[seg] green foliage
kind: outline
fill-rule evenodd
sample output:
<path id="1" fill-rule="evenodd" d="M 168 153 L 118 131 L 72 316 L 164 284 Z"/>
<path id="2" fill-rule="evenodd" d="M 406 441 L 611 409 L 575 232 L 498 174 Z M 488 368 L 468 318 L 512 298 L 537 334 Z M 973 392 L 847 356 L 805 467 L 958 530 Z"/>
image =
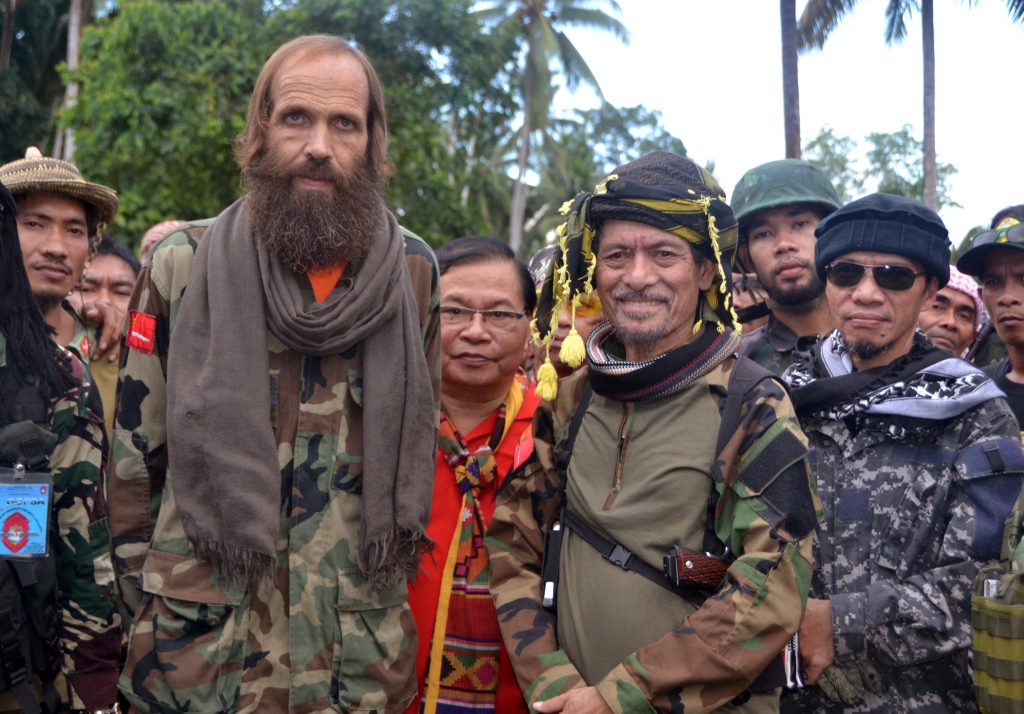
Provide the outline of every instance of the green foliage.
<path id="1" fill-rule="evenodd" d="M 849 137 L 836 137 L 832 128 L 826 126 L 821 129 L 818 135 L 804 146 L 803 158 L 817 166 L 831 179 L 841 201 L 845 204 L 863 192 L 864 180 L 855 170 L 850 155 L 856 147 L 856 142 Z"/>
<path id="2" fill-rule="evenodd" d="M 604 101 L 601 107 L 591 110 L 577 110 L 568 117 L 552 120 L 544 138 L 541 151 L 533 159 L 533 169 L 541 178 L 528 200 L 522 255 L 528 256 L 546 244 L 557 226 L 563 219 L 559 211 L 562 204 L 581 192 L 591 190 L 617 167 L 651 152 L 661 150 L 687 156 L 686 149 L 682 141 L 667 131 L 661 124 L 661 112 L 648 110 L 641 106 L 618 108 Z"/>
<path id="3" fill-rule="evenodd" d="M 867 152 L 868 167 L 864 175 L 878 180 L 878 192 L 897 195 L 923 202 L 924 189 L 923 168 L 923 144 L 913 137 L 911 125 L 905 125 L 898 131 L 890 134 L 882 133 L 870 133 L 866 139 L 873 147 Z M 950 164 L 937 164 L 937 192 L 939 209 L 945 206 L 961 207 L 949 197 L 948 179 L 959 171 Z"/>
<path id="4" fill-rule="evenodd" d="M 971 240 L 977 235 L 987 230 L 987 226 L 978 225 L 970 229 L 960 243 L 952 249 L 950 263 L 955 265 L 959 258 L 971 248 Z"/>
<path id="5" fill-rule="evenodd" d="M 904 125 L 899 131 L 892 133 L 871 133 L 865 138 L 870 147 L 866 154 L 867 168 L 863 171 L 857 170 L 853 156 L 859 145 L 851 137 L 837 137 L 831 128 L 823 127 L 817 136 L 804 147 L 804 157 L 823 170 L 832 182 L 844 203 L 863 195 L 866 179 L 877 180 L 877 191 L 901 196 L 923 202 L 923 144 L 912 135 L 912 125 Z M 959 171 L 951 164 L 937 164 L 939 209 L 946 206 L 960 207 L 950 196 L 949 179 Z"/>
<path id="6" fill-rule="evenodd" d="M 436 245 L 457 236 L 480 231 L 485 226 L 464 194 L 489 180 L 488 153 L 505 133 L 517 106 L 509 92 L 513 38 L 484 33 L 469 13 L 468 0 L 300 0 L 287 6 L 268 6 L 256 0 L 191 0 L 169 3 L 158 0 L 123 0 L 117 13 L 89 28 L 83 41 L 79 102 L 66 118 L 77 131 L 76 161 L 89 179 L 109 184 L 121 193 L 122 207 L 112 232 L 134 245 L 148 226 L 168 218 L 191 219 L 215 215 L 239 196 L 242 189 L 232 154 L 232 142 L 244 127 L 245 112 L 259 69 L 277 46 L 297 35 L 323 31 L 348 37 L 372 59 L 386 88 L 392 159 L 396 171 L 388 186 L 389 203 L 403 224 Z"/>
<path id="7" fill-rule="evenodd" d="M 155 0 L 123 0 L 118 14 L 101 19 L 83 34 L 81 66 L 74 76 L 81 84 L 78 103 L 65 118 L 76 131 L 76 163 L 88 179 L 116 188 L 122 205 L 111 231 L 128 244 L 135 245 L 149 226 L 167 219 L 195 219 L 216 215 L 240 195 L 239 172 L 232 158 L 232 142 L 244 126 L 244 116 L 255 79 L 275 40 L 265 26 L 261 3 L 220 0 L 172 3 Z"/>
<path id="8" fill-rule="evenodd" d="M 0 78 L 0 164 L 23 157 L 26 148 L 31 145 L 38 145 L 45 150 L 53 121 L 53 114 L 64 90 L 57 66 L 65 58 L 67 39 L 67 17 L 70 0 L 33 0 L 18 4 L 14 19 L 14 37 L 9 68 Z M 7 20 L 5 16 L 0 23 L 0 29 Z"/>
<path id="9" fill-rule="evenodd" d="M 487 157 L 505 134 L 518 106 L 510 89 L 516 39 L 510 32 L 488 34 L 468 10 L 472 0 L 299 0 L 293 9 L 277 18 L 294 35 L 315 31 L 345 35 L 367 53 L 379 73 L 387 95 L 392 160 L 396 169 L 388 187 L 389 201 L 401 223 L 436 246 L 453 238 L 480 232 L 485 227 L 464 195 L 488 181 Z"/>

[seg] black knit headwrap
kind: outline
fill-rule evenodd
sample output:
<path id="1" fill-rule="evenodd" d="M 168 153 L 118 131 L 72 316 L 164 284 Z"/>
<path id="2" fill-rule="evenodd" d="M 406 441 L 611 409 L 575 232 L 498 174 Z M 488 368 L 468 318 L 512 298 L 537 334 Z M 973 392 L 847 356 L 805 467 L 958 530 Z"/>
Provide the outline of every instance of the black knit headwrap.
<path id="1" fill-rule="evenodd" d="M 34 300 L 24 262 L 19 240 L 16 219 L 17 206 L 10 192 L 0 183 L 0 331 L 6 340 L 6 367 L 0 370 L 0 427 L 9 424 L 14 418 L 15 395 L 20 387 L 40 384 L 52 398 L 62 395 L 79 385 L 72 373 L 68 355 L 52 340 L 53 328 L 47 325 Z"/>
<path id="2" fill-rule="evenodd" d="M 695 318 L 695 332 L 706 322 L 715 323 L 719 332 L 729 328 L 739 331 L 739 323 L 731 304 L 730 280 L 723 266 L 722 254 L 734 251 L 738 236 L 737 222 L 720 186 L 710 173 L 689 159 L 671 153 L 658 151 L 619 167 L 592 192 L 581 193 L 561 207 L 566 220 L 557 230 L 556 250 L 540 294 L 534 327 L 535 339 L 549 346 L 561 311 L 576 305 L 592 291 L 596 257 L 595 240 L 600 223 L 610 219 L 642 223 L 673 233 L 692 244 L 717 266 L 712 287 L 701 295 Z M 538 373 L 538 394 L 550 399 L 556 388 L 546 361 Z M 567 339 L 563 344 L 562 361 L 571 364 L 566 358 L 566 347 L 576 353 L 576 346 Z"/>

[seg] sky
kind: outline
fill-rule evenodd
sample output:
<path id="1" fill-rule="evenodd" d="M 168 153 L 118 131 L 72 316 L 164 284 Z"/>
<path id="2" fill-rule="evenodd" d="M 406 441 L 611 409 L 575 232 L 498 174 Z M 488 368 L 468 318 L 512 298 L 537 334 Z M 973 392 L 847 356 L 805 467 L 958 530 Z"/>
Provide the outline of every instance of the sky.
<path id="1" fill-rule="evenodd" d="M 664 127 L 684 141 L 690 156 L 699 163 L 715 160 L 715 175 L 729 196 L 743 172 L 767 161 L 784 158 L 781 51 L 779 3 L 762 0 L 620 0 L 621 20 L 632 34 L 629 46 L 596 31 L 572 29 L 566 31 L 599 81 L 606 100 L 617 106 L 641 105 L 661 111 Z M 997 210 L 1024 200 L 1024 25 L 1012 23 L 1003 0 L 979 0 L 974 7 L 958 0 L 935 0 L 936 102 L 936 142 L 939 163 L 952 163 L 959 171 L 950 181 L 952 199 L 964 208 L 945 207 L 940 213 L 956 246 L 973 226 L 987 224 Z M 806 144 L 825 125 L 863 145 L 870 132 L 893 132 L 910 123 L 918 140 L 923 131 L 921 33 L 919 15 L 911 17 L 903 44 L 887 46 L 884 39 L 886 0 L 863 0 L 831 35 L 823 50 L 801 55 L 799 65 L 802 143 Z M 583 89 L 573 95 L 562 89 L 556 97 L 556 109 L 595 106 L 595 94 Z M 806 1 L 797 0 L 798 18 Z"/>

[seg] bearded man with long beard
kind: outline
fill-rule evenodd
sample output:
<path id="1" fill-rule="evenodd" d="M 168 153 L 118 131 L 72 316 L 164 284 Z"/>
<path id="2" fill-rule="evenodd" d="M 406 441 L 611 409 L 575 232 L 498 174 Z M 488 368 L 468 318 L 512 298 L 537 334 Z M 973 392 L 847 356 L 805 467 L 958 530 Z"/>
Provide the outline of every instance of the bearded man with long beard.
<path id="1" fill-rule="evenodd" d="M 126 616 L 133 618 L 127 663 L 118 686 L 137 711 L 403 711 L 415 696 L 416 627 L 407 603 L 407 584 L 430 542 L 426 535 L 433 485 L 439 391 L 438 284 L 437 264 L 425 243 L 401 229 L 382 201 L 387 138 L 382 86 L 369 60 L 340 37 L 318 35 L 295 39 L 277 50 L 260 73 L 236 152 L 249 192 L 217 217 L 172 234 L 159 245 L 132 296 L 120 382 L 113 463 L 109 475 L 113 547 Z"/>

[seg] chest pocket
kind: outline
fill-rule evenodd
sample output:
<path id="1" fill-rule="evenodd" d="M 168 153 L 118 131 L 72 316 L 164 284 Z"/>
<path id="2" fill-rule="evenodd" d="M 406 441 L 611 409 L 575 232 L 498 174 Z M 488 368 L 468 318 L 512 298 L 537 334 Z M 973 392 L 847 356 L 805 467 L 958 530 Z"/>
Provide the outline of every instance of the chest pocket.
<path id="1" fill-rule="evenodd" d="M 892 571 L 899 577 L 934 560 L 924 550 L 929 549 L 937 550 L 941 541 L 933 531 L 940 525 L 941 511 L 936 514 L 936 507 L 940 508 L 945 500 L 944 494 L 936 494 L 941 484 L 950 481 L 940 472 L 951 469 L 958 452 L 947 448 L 931 448 L 904 445 L 896 448 L 893 461 L 904 468 L 913 469 L 912 477 L 895 506 L 883 534 L 875 559 L 878 565 Z M 895 473 L 892 479 L 897 480 Z"/>
<path id="2" fill-rule="evenodd" d="M 1020 493 L 1024 468 L 1024 454 L 1019 443 L 1012 439 L 997 439 L 972 445 L 963 450 L 960 455 L 964 465 L 963 486 L 974 507 L 973 530 L 970 550 L 978 554 L 998 555 L 1001 549 L 1004 523 L 1009 516 Z"/>

